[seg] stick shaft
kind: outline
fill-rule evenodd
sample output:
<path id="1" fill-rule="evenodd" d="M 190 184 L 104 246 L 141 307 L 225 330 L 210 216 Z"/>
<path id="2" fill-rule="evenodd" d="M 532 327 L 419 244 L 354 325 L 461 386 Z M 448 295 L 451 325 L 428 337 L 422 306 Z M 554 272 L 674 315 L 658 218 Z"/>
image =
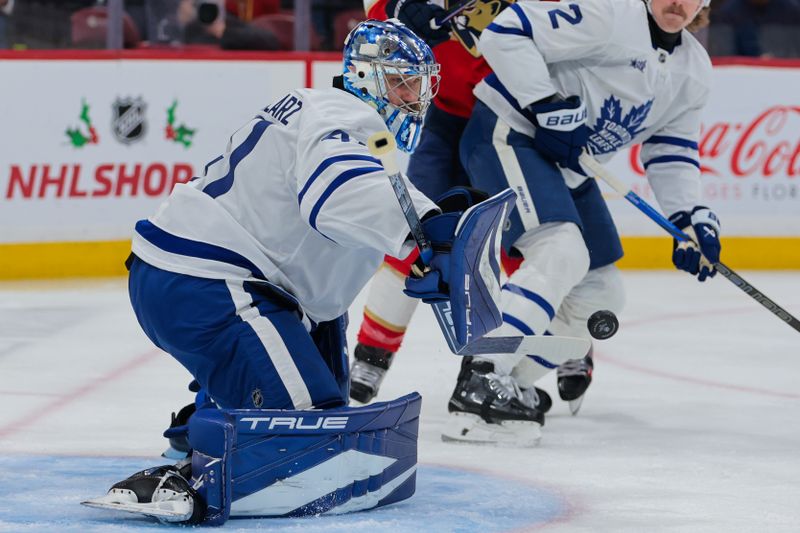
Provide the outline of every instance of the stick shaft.
<path id="1" fill-rule="evenodd" d="M 440 28 L 446 23 L 464 11 L 472 7 L 476 4 L 476 0 L 467 0 L 449 10 L 446 15 L 442 16 L 441 18 L 437 18 L 431 21 L 431 26 L 434 30 Z"/>
<path id="2" fill-rule="evenodd" d="M 410 229 L 411 233 L 419 248 L 421 261 L 427 266 L 433 258 L 433 247 L 425 235 L 418 215 L 415 209 L 407 188 L 399 171 L 396 160 L 396 143 L 389 131 L 375 133 L 368 139 L 368 147 L 372 155 L 379 158 L 387 173 L 391 184 Z"/>
<path id="3" fill-rule="evenodd" d="M 595 178 L 600 178 L 646 215 L 678 240 L 694 242 L 687 234 L 682 231 L 654 208 L 634 192 L 625 184 L 589 155 L 585 153 L 580 156 L 580 162 L 585 168 L 593 173 Z M 725 278 L 795 330 L 800 332 L 800 321 L 795 317 L 761 292 L 722 262 L 717 262 L 715 266 L 718 272 Z"/>

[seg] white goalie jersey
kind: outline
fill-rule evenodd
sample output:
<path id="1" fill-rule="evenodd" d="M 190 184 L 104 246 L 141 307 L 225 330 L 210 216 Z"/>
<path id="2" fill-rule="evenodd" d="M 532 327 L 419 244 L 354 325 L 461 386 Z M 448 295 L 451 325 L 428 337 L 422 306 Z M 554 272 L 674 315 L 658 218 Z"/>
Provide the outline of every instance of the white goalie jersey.
<path id="1" fill-rule="evenodd" d="M 387 176 L 379 160 L 370 155 L 364 143 L 371 134 L 387 128 L 375 110 L 347 92 L 332 88 L 321 90 L 304 89 L 293 91 L 258 113 L 256 117 L 231 136 L 225 153 L 209 163 L 203 176 L 176 187 L 154 216 L 137 224 L 132 251 L 144 261 L 167 271 L 212 279 L 267 280 L 295 297 L 309 318 L 318 322 L 341 316 L 378 267 L 384 254 L 401 257 L 410 251 L 409 228 Z M 405 180 L 413 201 L 420 216 L 436 208 L 435 204 Z"/>
<path id="2" fill-rule="evenodd" d="M 520 111 L 532 103 L 556 93 L 564 97 L 578 95 L 587 106 L 587 126 L 592 130 L 588 145 L 601 162 L 618 150 L 632 144 L 643 143 L 641 155 L 648 179 L 663 210 L 668 215 L 683 209 L 690 209 L 698 203 L 700 168 L 698 154 L 701 112 L 708 98 L 712 65 L 705 50 L 691 34 L 684 30 L 672 53 L 655 47 L 651 39 L 645 3 L 640 0 L 573 0 L 568 2 L 521 1 L 504 10 L 482 34 L 479 48 L 494 72 L 475 88 L 475 95 L 514 129 L 532 137 L 534 130 L 532 124 Z M 572 186 L 577 176 L 565 171 Z"/>

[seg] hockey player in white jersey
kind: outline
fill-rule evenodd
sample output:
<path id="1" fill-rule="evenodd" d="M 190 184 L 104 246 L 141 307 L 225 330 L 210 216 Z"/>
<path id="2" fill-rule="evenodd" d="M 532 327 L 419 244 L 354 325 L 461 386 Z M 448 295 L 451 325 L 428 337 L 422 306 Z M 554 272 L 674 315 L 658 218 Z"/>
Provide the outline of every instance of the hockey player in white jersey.
<path id="1" fill-rule="evenodd" d="M 623 147 L 643 142 L 642 160 L 650 184 L 663 211 L 680 227 L 699 242 L 699 248 L 684 243 L 673 246 L 673 264 L 703 280 L 715 274 L 713 264 L 720 259 L 719 220 L 712 211 L 700 204 L 698 142 L 701 112 L 708 98 L 711 66 L 707 53 L 686 29 L 710 0 L 575 0 L 568 2 L 519 2 L 500 13 L 482 34 L 479 47 L 493 71 L 474 89 L 478 100 L 461 142 L 461 159 L 474 186 L 490 193 L 509 186 L 517 193 L 517 209 L 503 238 L 504 248 L 525 259 L 504 287 L 502 302 L 504 323 L 496 334 L 546 334 L 586 336 L 586 319 L 599 308 L 620 312 L 625 296 L 615 263 L 622 255 L 621 243 L 598 186 L 577 161 L 584 149 L 603 162 Z M 485 392 L 488 383 L 505 383 L 509 397 L 532 385 L 554 366 L 542 358 L 500 355 L 465 360 L 449 405 L 450 421 L 443 434 L 444 439 L 471 441 L 516 441 L 514 427 L 499 417 L 486 416 Z M 571 362 L 578 381 L 558 380 L 582 393 L 591 377 L 592 359 Z M 558 371 L 568 375 L 570 364 Z"/>
<path id="2" fill-rule="evenodd" d="M 141 513 L 168 521 L 219 524 L 231 516 L 291 516 L 366 509 L 408 498 L 414 491 L 419 395 L 413 394 L 375 408 L 347 408 L 349 379 L 345 332 L 347 309 L 386 254 L 404 258 L 414 247 L 409 225 L 381 161 L 371 155 L 364 144 L 371 135 L 389 129 L 401 149 L 412 152 L 417 142 L 420 124 L 438 84 L 438 66 L 429 47 L 400 23 L 367 20 L 352 30 L 345 45 L 343 74 L 331 89 L 296 89 L 256 113 L 255 117 L 232 135 L 223 154 L 207 164 L 204 175 L 176 187 L 154 216 L 135 224 L 128 288 L 135 315 L 148 337 L 187 368 L 210 401 L 189 418 L 187 432 L 192 462 L 146 470 L 115 485 L 106 496 L 84 503 L 91 506 Z M 415 297 L 439 301 L 464 292 L 463 275 L 451 281 L 448 273 L 470 258 L 477 267 L 486 254 L 478 250 L 450 255 L 451 244 L 495 237 L 504 220 L 491 211 L 488 219 L 479 218 L 493 199 L 478 205 L 469 190 L 452 191 L 441 208 L 403 179 L 426 233 L 434 245 L 430 270 L 407 285 Z M 476 229 L 470 221 L 496 220 L 493 228 Z M 507 212 L 510 192 L 501 206 Z"/>

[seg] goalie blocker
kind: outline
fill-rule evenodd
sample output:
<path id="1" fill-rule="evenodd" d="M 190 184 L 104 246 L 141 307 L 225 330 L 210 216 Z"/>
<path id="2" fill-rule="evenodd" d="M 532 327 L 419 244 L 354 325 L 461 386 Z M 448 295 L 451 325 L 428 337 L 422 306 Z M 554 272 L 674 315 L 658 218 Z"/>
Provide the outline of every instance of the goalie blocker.
<path id="1" fill-rule="evenodd" d="M 124 511 L 155 517 L 162 521 L 220 525 L 235 517 L 292 517 L 353 512 L 382 506 L 407 499 L 415 493 L 418 431 L 421 396 L 416 392 L 392 401 L 376 403 L 365 407 L 318 410 L 200 409 L 189 420 L 189 441 L 193 451 L 191 458 L 191 479 L 188 483 L 164 482 L 177 476 L 178 469 L 170 467 L 145 471 L 117 484 L 105 496 L 83 503 L 92 507 Z M 164 475 L 162 480 L 143 483 L 144 474 Z M 206 507 L 203 517 L 194 511 Z"/>
<path id="2" fill-rule="evenodd" d="M 499 307 L 501 295 L 500 278 L 500 251 L 502 230 L 516 199 L 516 194 L 508 188 L 488 199 L 476 190 L 461 187 L 452 189 L 436 200 L 443 213 L 424 221 L 421 226 L 434 251 L 429 271 L 421 278 L 408 277 L 405 293 L 433 305 L 434 313 L 453 353 L 458 353 L 467 345 L 479 339 L 502 324 L 502 315 Z"/>

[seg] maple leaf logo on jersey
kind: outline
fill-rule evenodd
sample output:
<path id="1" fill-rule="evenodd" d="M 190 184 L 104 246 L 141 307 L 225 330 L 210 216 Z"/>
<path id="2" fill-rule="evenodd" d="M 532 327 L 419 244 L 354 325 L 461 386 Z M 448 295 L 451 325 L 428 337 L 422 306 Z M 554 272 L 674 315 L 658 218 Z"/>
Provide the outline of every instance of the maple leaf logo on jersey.
<path id="1" fill-rule="evenodd" d="M 588 142 L 595 154 L 612 152 L 630 143 L 634 137 L 644 130 L 644 123 L 653 103 L 652 99 L 639 106 L 634 106 L 623 116 L 623 110 L 620 101 L 612 95 L 605 100 L 600 115 L 596 121 Z"/>

